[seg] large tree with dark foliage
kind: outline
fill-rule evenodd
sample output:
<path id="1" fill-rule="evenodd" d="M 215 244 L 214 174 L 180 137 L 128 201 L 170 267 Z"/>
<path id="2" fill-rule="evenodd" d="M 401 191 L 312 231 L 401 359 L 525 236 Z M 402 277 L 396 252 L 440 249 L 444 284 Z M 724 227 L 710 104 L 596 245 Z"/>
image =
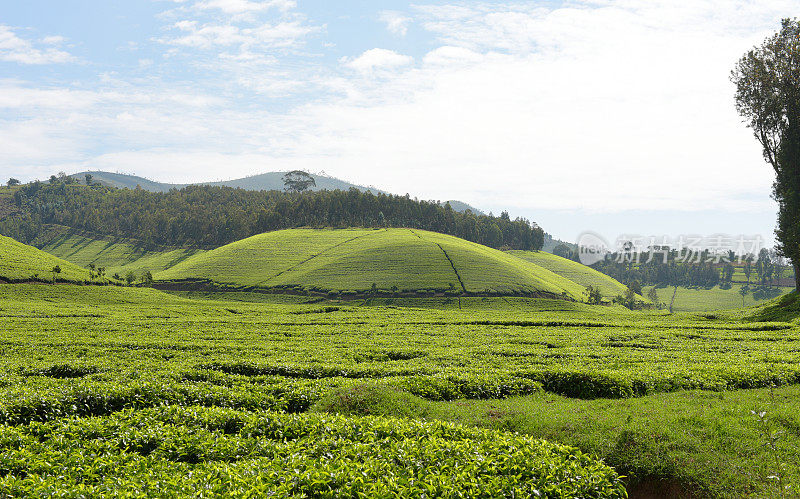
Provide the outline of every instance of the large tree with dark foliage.
<path id="1" fill-rule="evenodd" d="M 776 234 L 779 251 L 792 262 L 795 270 L 796 287 L 800 291 L 800 23 L 794 19 L 783 19 L 781 30 L 765 40 L 763 44 L 748 51 L 738 62 L 732 72 L 731 79 L 736 85 L 736 107 L 762 146 L 764 158 L 774 169 L 776 176 L 773 186 L 773 196 L 779 206 Z"/>
<path id="2" fill-rule="evenodd" d="M 284 185 L 284 189 L 288 192 L 302 192 L 313 186 L 315 187 L 316 185 L 315 179 L 307 172 L 300 170 L 294 170 L 286 173 L 282 178 Z"/>
<path id="3" fill-rule="evenodd" d="M 539 250 L 543 243 L 543 230 L 524 219 L 511 220 L 508 216 L 496 217 L 455 212 L 448 204 L 441 206 L 437 202 L 419 201 L 406 196 L 376 195 L 356 189 L 294 193 L 278 191 L 254 191 L 212 186 L 192 186 L 163 193 L 150 192 L 140 189 L 117 189 L 96 185 L 92 189 L 76 184 L 68 185 L 58 181 L 53 184 L 35 182 L 24 186 L 14 193 L 13 206 L 0 207 L 0 213 L 10 213 L 0 223 L 0 232 L 26 243 L 33 243 L 46 225 L 56 224 L 94 233 L 135 239 L 148 246 L 184 246 L 212 248 L 263 232 L 294 227 L 409 227 L 449 234 L 496 248 L 507 246 L 514 249 Z"/>

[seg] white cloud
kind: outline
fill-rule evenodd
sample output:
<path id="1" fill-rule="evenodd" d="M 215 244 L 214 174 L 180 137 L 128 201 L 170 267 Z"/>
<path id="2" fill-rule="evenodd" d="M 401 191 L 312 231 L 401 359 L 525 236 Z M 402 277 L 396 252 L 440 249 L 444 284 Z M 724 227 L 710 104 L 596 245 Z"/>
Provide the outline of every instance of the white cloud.
<path id="1" fill-rule="evenodd" d="M 254 12 L 265 11 L 274 8 L 282 11 L 286 11 L 296 7 L 296 2 L 292 0 L 271 0 L 263 1 L 241 0 L 205 0 L 197 2 L 194 6 L 197 9 L 204 10 L 217 9 L 227 14 L 240 14 Z"/>
<path id="2" fill-rule="evenodd" d="M 735 114 L 728 74 L 734 62 L 745 50 L 778 27 L 788 2 L 693 2 L 678 9 L 672 2 L 629 1 L 588 2 L 560 8 L 491 4 L 419 7 L 415 16 L 443 45 L 425 55 L 418 70 L 397 71 L 374 92 L 392 99 L 375 99 L 371 104 L 342 102 L 316 107 L 314 119 L 328 133 L 319 133 L 315 142 L 330 171 L 342 156 L 340 167 L 350 175 L 401 192 L 417 192 L 426 197 L 456 196 L 489 206 L 513 202 L 531 211 L 538 208 L 589 209 L 610 212 L 628 209 L 731 210 L 772 209 L 768 194 L 772 176 L 761 160 L 758 146 Z"/>
<path id="3" fill-rule="evenodd" d="M 30 65 L 35 65 L 72 62 L 76 59 L 70 54 L 66 52 L 52 47 L 40 48 L 36 48 L 31 41 L 19 37 L 11 27 L 4 25 L 0 25 L 0 61 L 13 62 Z M 54 36 L 43 39 L 42 43 L 50 45 L 63 43 L 64 38 Z"/>
<path id="4" fill-rule="evenodd" d="M 194 4 L 199 10 L 217 8 L 225 14 L 222 18 L 216 17 L 211 18 L 200 16 L 196 18 L 179 20 L 172 24 L 172 36 L 157 39 L 161 43 L 185 49 L 200 49 L 208 51 L 216 51 L 216 55 L 230 63 L 250 64 L 255 63 L 261 64 L 275 62 L 275 55 L 280 51 L 289 52 L 301 50 L 310 35 L 321 32 L 323 27 L 308 24 L 303 15 L 288 11 L 296 5 L 293 1 L 278 0 L 262 2 L 255 2 L 247 0 L 210 0 Z M 244 14 L 267 10 L 274 7 L 281 11 L 276 15 L 270 15 L 268 20 L 263 19 Z M 184 55 L 192 55 L 190 51 Z M 169 52 L 173 55 L 178 52 Z"/>
<path id="5" fill-rule="evenodd" d="M 406 36 L 408 31 L 408 27 L 412 20 L 411 18 L 397 11 L 382 11 L 379 17 L 380 20 L 385 23 L 388 31 L 393 34 L 402 37 Z"/>
<path id="6" fill-rule="evenodd" d="M 736 115 L 728 73 L 739 55 L 778 27 L 780 18 L 791 13 L 792 3 L 779 0 L 700 0 L 678 4 L 656 0 L 576 1 L 559 7 L 532 7 L 528 4 L 475 3 L 414 7 L 413 18 L 428 33 L 431 50 L 418 59 L 379 47 L 346 58 L 334 68 L 309 58 L 283 60 L 282 47 L 299 47 L 314 28 L 302 19 L 289 16 L 258 23 L 199 18 L 175 24 L 174 38 L 165 41 L 185 51 L 192 63 L 211 53 L 207 66 L 232 64 L 230 79 L 167 93 L 163 86 L 84 93 L 54 89 L 0 89 L 0 106 L 26 101 L 13 112 L 30 116 L 27 131 L 11 130 L 10 136 L 40 142 L 43 151 L 15 152 L 14 166 L 50 162 L 52 169 L 76 165 L 128 170 L 165 180 L 184 181 L 228 177 L 287 168 L 323 169 L 335 175 L 426 198 L 464 199 L 488 210 L 510 205 L 535 219 L 536 210 L 582 208 L 614 213 L 628 209 L 770 211 L 771 172 L 762 162 L 758 145 Z M 306 100 L 280 100 L 280 110 L 258 97 L 293 95 L 296 89 L 322 88 L 326 90 Z M 230 81 L 237 86 L 238 97 L 217 91 Z M 100 153 L 86 145 L 102 135 L 104 148 Z"/>
<path id="7" fill-rule="evenodd" d="M 393 69 L 409 65 L 413 63 L 413 59 L 411 56 L 403 55 L 391 50 L 378 48 L 374 48 L 364 52 L 359 56 L 353 59 L 345 59 L 344 61 L 346 66 L 355 70 L 365 72 L 377 70 L 384 70 Z"/>
<path id="8" fill-rule="evenodd" d="M 430 65 L 456 65 L 463 66 L 469 64 L 481 62 L 485 57 L 481 54 L 462 47 L 442 46 L 427 53 L 423 59 L 423 63 Z"/>
<path id="9" fill-rule="evenodd" d="M 42 43 L 52 45 L 58 45 L 66 42 L 66 38 L 62 36 L 56 36 L 47 36 L 42 39 Z"/>
<path id="10" fill-rule="evenodd" d="M 170 44 L 189 47 L 208 48 L 217 45 L 227 46 L 235 44 L 240 44 L 247 40 L 238 27 L 230 25 L 210 25 L 198 26 L 197 21 L 181 21 L 175 24 L 175 28 L 187 34 L 166 41 Z"/>

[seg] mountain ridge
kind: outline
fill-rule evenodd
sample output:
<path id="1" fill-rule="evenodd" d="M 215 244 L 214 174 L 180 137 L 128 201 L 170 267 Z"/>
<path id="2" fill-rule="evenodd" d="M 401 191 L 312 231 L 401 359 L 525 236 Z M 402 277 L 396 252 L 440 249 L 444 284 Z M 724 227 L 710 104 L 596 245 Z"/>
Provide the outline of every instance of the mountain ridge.
<path id="1" fill-rule="evenodd" d="M 92 181 L 111 187 L 134 189 L 138 186 L 145 190 L 153 192 L 166 192 L 174 188 L 179 189 L 192 185 L 223 186 L 248 190 L 283 190 L 283 179 L 284 171 L 267 172 L 235 179 L 209 182 L 183 183 L 174 183 L 160 182 L 136 175 L 99 171 L 84 171 L 68 175 L 85 184 L 85 174 L 93 175 Z M 373 186 L 365 186 L 345 181 L 328 175 L 324 173 L 311 174 L 317 184 L 309 190 L 347 190 L 355 188 L 363 192 L 370 192 L 374 194 L 390 194 Z M 481 210 L 461 201 L 456 200 L 442 201 L 442 205 L 449 202 L 455 211 L 463 212 L 469 210 L 478 215 L 485 214 Z"/>

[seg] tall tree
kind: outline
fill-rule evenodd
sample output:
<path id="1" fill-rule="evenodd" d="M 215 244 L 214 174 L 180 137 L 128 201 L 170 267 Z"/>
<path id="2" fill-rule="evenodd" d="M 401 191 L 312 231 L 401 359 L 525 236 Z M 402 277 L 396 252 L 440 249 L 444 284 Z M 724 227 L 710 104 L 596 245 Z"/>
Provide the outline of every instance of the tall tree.
<path id="1" fill-rule="evenodd" d="M 308 173 L 301 170 L 294 170 L 286 173 L 283 177 L 284 189 L 289 192 L 301 192 L 306 190 L 312 186 L 316 187 L 316 183 L 313 177 Z"/>
<path id="2" fill-rule="evenodd" d="M 780 253 L 791 261 L 795 271 L 796 288 L 800 290 L 800 200 L 800 23 L 795 19 L 783 19 L 780 31 L 765 40 L 761 46 L 754 47 L 739 60 L 731 74 L 731 79 L 736 86 L 736 108 L 762 146 L 764 159 L 774 168 L 776 176 L 773 186 L 773 196 L 779 206 L 776 236 Z"/>

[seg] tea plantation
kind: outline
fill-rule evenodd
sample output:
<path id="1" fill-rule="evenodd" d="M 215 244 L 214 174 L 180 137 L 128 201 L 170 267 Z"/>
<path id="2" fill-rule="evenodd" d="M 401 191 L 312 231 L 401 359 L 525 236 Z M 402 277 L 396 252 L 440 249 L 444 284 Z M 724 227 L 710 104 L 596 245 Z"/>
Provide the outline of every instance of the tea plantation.
<path id="1" fill-rule="evenodd" d="M 52 226 L 37 238 L 36 245 L 46 252 L 83 267 L 93 264 L 98 267 L 105 267 L 107 275 L 118 274 L 123 277 L 129 271 L 140 274 L 146 271 L 153 273 L 167 269 L 189 257 L 204 252 L 199 249 L 172 248 L 154 249 L 146 249 L 138 241 L 84 234 L 65 227 Z"/>
<path id="2" fill-rule="evenodd" d="M 401 229 L 291 229 L 260 234 L 189 258 L 154 276 L 161 281 L 186 281 L 199 280 L 229 287 L 282 288 L 305 292 L 309 291 L 345 293 L 361 293 L 371 291 L 410 293 L 430 292 L 564 295 L 579 300 L 585 288 L 542 267 L 500 251 L 454 237 L 421 230 Z"/>
<path id="3" fill-rule="evenodd" d="M 0 282 L 42 281 L 79 282 L 91 281 L 90 272 L 86 269 L 33 247 L 18 242 L 11 238 L 0 235 Z M 56 267 L 60 270 L 57 274 L 51 271 Z"/>
<path id="4" fill-rule="evenodd" d="M 643 407 L 622 406 L 632 397 L 656 400 L 678 390 L 701 389 L 712 393 L 775 386 L 778 392 L 800 381 L 800 329 L 792 322 L 746 322 L 737 316 L 709 319 L 702 316 L 632 312 L 616 307 L 595 307 L 567 301 L 524 298 L 462 298 L 462 309 L 455 308 L 451 298 L 416 299 L 304 303 L 308 297 L 276 296 L 276 303 L 233 301 L 224 292 L 202 301 L 143 288 L 60 285 L 0 284 L 0 424 L 0 495 L 93 495 L 144 494 L 157 490 L 173 495 L 398 496 L 618 497 L 626 494 L 619 473 L 597 459 L 604 458 L 639 482 L 656 476 L 720 494 L 769 494 L 774 484 L 759 472 L 764 461 L 760 442 L 746 463 L 755 472 L 750 479 L 726 482 L 701 473 L 677 476 L 652 463 L 666 463 L 679 447 L 667 446 L 658 460 L 642 456 L 619 463 L 619 446 L 595 445 L 599 429 L 580 418 L 601 418 L 610 411 L 620 423 L 646 417 Z M 509 410 L 479 409 L 478 401 L 533 400 L 549 396 L 587 403 L 578 413 L 573 406 L 557 418 L 553 414 L 532 428 L 508 419 Z M 798 485 L 797 434 L 784 435 L 777 457 L 782 483 Z M 362 391 L 364 386 L 379 387 L 358 406 L 324 405 L 349 390 Z M 541 424 L 557 424 L 565 416 L 582 433 L 543 431 Z M 741 423 L 758 443 L 760 431 L 747 411 Z M 784 432 L 800 427 L 796 412 L 784 411 Z M 633 449 L 653 436 L 632 432 Z M 478 430 L 436 421 L 447 419 L 486 429 Z M 377 403 L 388 395 L 388 409 Z M 698 449 L 692 459 L 706 459 Z"/>
<path id="5" fill-rule="evenodd" d="M 626 287 L 618 281 L 596 270 L 571 260 L 553 254 L 540 251 L 536 252 L 532 251 L 512 250 L 507 253 L 522 259 L 528 261 L 569 279 L 583 287 L 592 286 L 599 288 L 604 298 L 608 299 L 624 294 Z"/>

